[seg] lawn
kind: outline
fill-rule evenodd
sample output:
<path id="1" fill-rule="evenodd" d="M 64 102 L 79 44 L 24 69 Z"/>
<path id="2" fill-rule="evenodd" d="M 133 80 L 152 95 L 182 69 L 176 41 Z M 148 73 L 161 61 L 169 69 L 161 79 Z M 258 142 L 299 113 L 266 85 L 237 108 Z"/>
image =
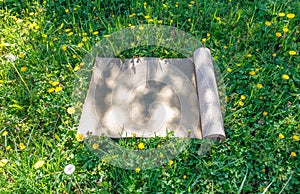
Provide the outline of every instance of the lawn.
<path id="1" fill-rule="evenodd" d="M 299 148 L 300 122 L 300 74 L 299 70 L 300 32 L 299 2 L 290 0 L 242 1 L 235 0 L 201 1 L 177 1 L 104 0 L 89 1 L 77 0 L 21 1 L 0 0 L 0 176 L 0 193 L 300 193 L 300 153 Z M 144 24 L 172 26 L 194 37 L 204 46 L 210 49 L 215 67 L 223 81 L 222 99 L 226 140 L 214 143 L 209 151 L 203 155 L 197 154 L 201 140 L 191 140 L 184 150 L 158 167 L 146 169 L 142 168 L 128 169 L 116 167 L 106 160 L 95 155 L 80 136 L 76 135 L 80 111 L 76 107 L 81 104 L 74 99 L 73 91 L 76 87 L 78 72 L 86 67 L 84 60 L 95 44 L 112 36 L 114 32 Z M 174 49 L 157 46 L 142 46 L 129 49 L 117 55 L 122 58 L 142 57 L 146 56 L 163 58 L 184 57 Z M 167 142 L 166 138 L 158 138 L 146 139 L 134 137 L 115 141 L 119 145 L 130 148 L 144 150 L 157 147 Z"/>

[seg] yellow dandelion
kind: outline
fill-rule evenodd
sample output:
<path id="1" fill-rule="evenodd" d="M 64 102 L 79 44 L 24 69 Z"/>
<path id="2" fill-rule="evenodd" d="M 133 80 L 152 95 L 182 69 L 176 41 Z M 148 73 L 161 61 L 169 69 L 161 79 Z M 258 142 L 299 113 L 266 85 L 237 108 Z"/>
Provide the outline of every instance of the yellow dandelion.
<path id="1" fill-rule="evenodd" d="M 99 147 L 100 146 L 96 143 L 95 143 L 92 145 L 93 149 L 98 149 Z"/>
<path id="2" fill-rule="evenodd" d="M 289 50 L 289 54 L 292 56 L 297 54 L 296 51 L 291 50 L 290 52 Z"/>
<path id="3" fill-rule="evenodd" d="M 79 64 L 78 66 L 77 64 L 74 68 L 74 71 L 78 71 L 80 68 Z"/>
<path id="4" fill-rule="evenodd" d="M 160 24 L 164 23 L 163 22 L 163 20 L 158 20 L 157 22 Z"/>
<path id="5" fill-rule="evenodd" d="M 182 177 L 185 179 L 188 177 L 185 175 Z"/>
<path id="6" fill-rule="evenodd" d="M 249 74 L 250 75 L 252 76 L 256 74 L 256 72 L 254 71 L 250 71 Z"/>
<path id="7" fill-rule="evenodd" d="M 77 58 L 77 56 L 78 55 L 74 54 L 73 53 L 72 58 L 76 59 L 74 58 Z"/>
<path id="8" fill-rule="evenodd" d="M 279 13 L 278 14 L 279 17 L 284 17 L 285 15 L 285 13 L 281 12 Z"/>
<path id="9" fill-rule="evenodd" d="M 85 64 L 85 62 L 82 62 L 79 64 L 82 68 Z"/>
<path id="10" fill-rule="evenodd" d="M 64 30 L 66 31 L 65 32 L 67 33 L 71 31 L 72 30 L 68 28 Z"/>
<path id="11" fill-rule="evenodd" d="M 49 88 L 48 91 L 50 93 L 54 92 L 55 90 L 55 88 Z"/>
<path id="12" fill-rule="evenodd" d="M 295 14 L 291 13 L 289 13 L 285 16 L 290 19 L 291 19 L 295 17 Z"/>
<path id="13" fill-rule="evenodd" d="M 83 37 L 82 40 L 82 42 L 84 42 L 88 41 L 88 38 L 87 37 Z"/>
<path id="14" fill-rule="evenodd" d="M 209 37 L 212 35 L 209 33 L 207 33 L 206 36 Z"/>
<path id="15" fill-rule="evenodd" d="M 145 19 L 150 19 L 150 17 L 151 16 L 147 15 L 145 17 L 144 15 Z"/>
<path id="16" fill-rule="evenodd" d="M 167 9 L 168 8 L 166 4 L 163 3 L 162 5 L 164 9 Z"/>
<path id="17" fill-rule="evenodd" d="M 258 89 L 262 88 L 264 86 L 262 84 L 258 84 L 256 85 Z"/>
<path id="18" fill-rule="evenodd" d="M 131 18 L 135 16 L 137 14 L 133 13 L 128 16 Z"/>
<path id="19" fill-rule="evenodd" d="M 70 32 L 66 35 L 69 36 L 71 36 L 75 33 L 71 32 Z"/>
<path id="20" fill-rule="evenodd" d="M 163 158 L 164 155 L 161 153 L 160 154 L 160 158 Z"/>
<path id="21" fill-rule="evenodd" d="M 17 56 L 20 58 L 24 58 L 25 56 L 25 54 L 23 53 L 21 53 Z"/>
<path id="22" fill-rule="evenodd" d="M 132 136 L 134 139 L 136 137 L 136 133 L 133 133 Z"/>
<path id="23" fill-rule="evenodd" d="M 56 86 L 60 83 L 58 81 L 54 81 L 52 82 L 51 83 L 52 86 Z"/>
<path id="24" fill-rule="evenodd" d="M 263 116 L 265 116 L 269 113 L 265 111 L 264 111 L 263 114 Z"/>
<path id="25" fill-rule="evenodd" d="M 278 37 L 282 37 L 282 34 L 280 32 L 276 32 L 276 36 Z"/>
<path id="26" fill-rule="evenodd" d="M 272 56 L 275 57 L 278 55 L 275 53 L 273 53 Z"/>
<path id="27" fill-rule="evenodd" d="M 62 45 L 61 49 L 64 51 L 68 50 L 67 49 L 67 46 L 66 45 Z"/>
<path id="28" fill-rule="evenodd" d="M 84 137 L 84 135 L 82 134 L 77 134 L 76 137 L 77 141 L 83 141 Z"/>
<path id="29" fill-rule="evenodd" d="M 281 133 L 277 136 L 281 139 L 283 139 L 285 136 Z"/>
<path id="30" fill-rule="evenodd" d="M 62 90 L 62 87 L 60 86 L 55 88 L 55 92 L 58 92 Z"/>
<path id="31" fill-rule="evenodd" d="M 6 149 L 8 152 L 11 148 L 11 146 L 7 146 Z"/>
<path id="32" fill-rule="evenodd" d="M 240 101 L 238 102 L 239 106 L 243 106 L 244 104 L 244 102 L 242 101 Z"/>
<path id="33" fill-rule="evenodd" d="M 295 157 L 296 157 L 296 153 L 295 152 L 291 152 L 290 156 Z"/>
<path id="34" fill-rule="evenodd" d="M 26 147 L 27 146 L 23 143 L 20 143 L 18 146 L 20 150 L 24 150 Z"/>
<path id="35" fill-rule="evenodd" d="M 27 68 L 28 67 L 22 66 L 24 67 L 21 67 L 20 71 L 21 69 L 21 72 L 26 72 Z"/>
<path id="36" fill-rule="evenodd" d="M 233 71 L 232 70 L 231 68 L 227 68 L 227 72 L 229 73 Z"/>
<path id="37" fill-rule="evenodd" d="M 290 30 L 286 27 L 284 27 L 283 30 L 284 33 L 286 33 Z"/>
<path id="38" fill-rule="evenodd" d="M 139 143 L 138 146 L 138 148 L 142 150 L 142 149 L 146 148 L 145 147 L 143 143 Z"/>
<path id="39" fill-rule="evenodd" d="M 104 38 L 106 38 L 110 37 L 110 35 L 103 35 Z"/>
<path id="40" fill-rule="evenodd" d="M 173 160 L 169 160 L 169 164 L 170 166 L 175 162 Z"/>
<path id="41" fill-rule="evenodd" d="M 67 110 L 67 113 L 70 114 L 74 114 L 75 112 L 75 108 L 71 107 L 70 106 Z"/>
<path id="42" fill-rule="evenodd" d="M 179 3 L 177 1 L 175 4 L 176 9 L 179 5 Z"/>
<path id="43" fill-rule="evenodd" d="M 21 19 L 17 19 L 16 21 L 17 25 L 18 23 L 22 23 L 24 21 Z"/>
<path id="44" fill-rule="evenodd" d="M 192 21 L 191 18 L 188 18 L 188 22 L 191 22 Z"/>
<path id="45" fill-rule="evenodd" d="M 68 13 L 69 11 L 69 9 L 65 9 L 65 12 Z"/>
<path id="46" fill-rule="evenodd" d="M 44 38 L 47 38 L 48 35 L 46 34 L 42 34 L 43 39 Z"/>
<path id="47" fill-rule="evenodd" d="M 299 136 L 295 135 L 293 137 L 294 142 L 295 141 L 299 141 Z"/>
<path id="48" fill-rule="evenodd" d="M 225 45 L 225 46 L 222 47 L 225 49 L 229 48 Z"/>
<path id="49" fill-rule="evenodd" d="M 240 96 L 241 100 L 245 100 L 246 98 L 246 96 L 244 95 L 242 95 Z"/>
<path id="50" fill-rule="evenodd" d="M 202 43 L 204 43 L 208 40 L 206 38 L 202 38 L 201 42 L 202 40 Z"/>
<path id="51" fill-rule="evenodd" d="M 270 21 L 266 21 L 265 24 L 266 26 L 270 26 L 272 23 Z"/>
<path id="52" fill-rule="evenodd" d="M 139 173 L 141 169 L 140 168 L 136 168 L 135 171 L 137 173 Z"/>
<path id="53" fill-rule="evenodd" d="M 246 57 L 250 58 L 251 56 L 252 58 L 252 54 L 247 54 Z"/>
<path id="54" fill-rule="evenodd" d="M 8 135 L 8 131 L 4 131 L 2 134 L 2 136 L 7 136 Z"/>
<path id="55" fill-rule="evenodd" d="M 216 17 L 216 20 L 219 21 L 222 19 L 220 17 Z"/>
<path id="56" fill-rule="evenodd" d="M 78 43 L 78 45 L 77 46 L 81 48 L 82 47 L 85 45 L 82 43 Z"/>
<path id="57" fill-rule="evenodd" d="M 0 162 L 0 167 L 4 167 L 8 162 L 8 160 L 6 159 L 1 159 Z"/>
<path id="58" fill-rule="evenodd" d="M 51 40 L 56 41 L 59 39 L 56 37 L 55 37 Z"/>
<path id="59" fill-rule="evenodd" d="M 95 31 L 94 30 L 93 35 L 98 35 L 99 33 L 99 31 Z"/>
<path id="60" fill-rule="evenodd" d="M 289 78 L 290 77 L 286 74 L 283 74 L 282 77 L 284 80 L 288 80 Z"/>
<path id="61" fill-rule="evenodd" d="M 34 164 L 34 168 L 37 169 L 42 167 L 45 163 L 45 161 L 41 160 L 39 161 L 38 161 Z"/>

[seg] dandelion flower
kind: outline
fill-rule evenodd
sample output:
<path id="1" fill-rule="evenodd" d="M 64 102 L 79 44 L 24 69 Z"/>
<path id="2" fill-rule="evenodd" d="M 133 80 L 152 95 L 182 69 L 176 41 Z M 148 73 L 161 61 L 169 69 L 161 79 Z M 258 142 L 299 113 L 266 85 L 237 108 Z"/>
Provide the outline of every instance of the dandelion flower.
<path id="1" fill-rule="evenodd" d="M 24 150 L 26 147 L 24 143 L 20 143 L 18 146 L 20 150 Z"/>
<path id="2" fill-rule="evenodd" d="M 7 136 L 8 135 L 8 131 L 4 131 L 2 134 L 2 136 Z"/>
<path id="3" fill-rule="evenodd" d="M 263 116 L 265 116 L 269 113 L 265 111 L 264 111 L 263 114 Z"/>
<path id="4" fill-rule="evenodd" d="M 68 13 L 69 11 L 69 9 L 65 9 L 65 12 Z"/>
<path id="5" fill-rule="evenodd" d="M 70 32 L 66 35 L 69 36 L 71 36 L 75 33 L 71 32 Z"/>
<path id="6" fill-rule="evenodd" d="M 240 101 L 238 102 L 239 106 L 243 106 L 244 104 L 244 102 Z"/>
<path id="7" fill-rule="evenodd" d="M 175 162 L 173 160 L 169 160 L 169 164 L 170 166 Z"/>
<path id="8" fill-rule="evenodd" d="M 278 55 L 275 53 L 273 53 L 272 56 L 275 57 Z"/>
<path id="9" fill-rule="evenodd" d="M 265 24 L 266 26 L 270 26 L 272 23 L 270 21 L 266 21 Z"/>
<path id="10" fill-rule="evenodd" d="M 39 161 L 34 164 L 34 168 L 37 169 L 42 167 L 45 163 L 45 161 L 41 160 Z"/>
<path id="11" fill-rule="evenodd" d="M 286 33 L 290 30 L 286 27 L 284 27 L 283 30 L 284 33 Z"/>
<path id="12" fill-rule="evenodd" d="M 291 154 L 290 154 L 292 157 L 296 157 L 296 153 L 295 152 L 291 152 Z"/>
<path id="13" fill-rule="evenodd" d="M 6 159 L 1 159 L 0 162 L 0 167 L 4 167 L 8 162 L 8 160 Z"/>
<path id="14" fill-rule="evenodd" d="M 229 48 L 225 45 L 225 46 L 222 47 L 225 49 Z"/>
<path id="15" fill-rule="evenodd" d="M 82 40 L 82 42 L 84 42 L 88 41 L 88 38 L 87 37 L 83 37 Z"/>
<path id="16" fill-rule="evenodd" d="M 94 31 L 93 34 L 94 35 L 98 35 L 100 33 L 98 31 Z"/>
<path id="17" fill-rule="evenodd" d="M 297 54 L 296 51 L 291 50 L 290 52 L 289 50 L 289 54 L 292 56 Z"/>
<path id="18" fill-rule="evenodd" d="M 8 152 L 11 148 L 11 146 L 7 146 L 6 149 Z"/>
<path id="19" fill-rule="evenodd" d="M 27 68 L 28 67 L 22 66 L 24 67 L 21 67 L 20 71 L 21 69 L 21 72 L 26 72 Z"/>
<path id="20" fill-rule="evenodd" d="M 92 145 L 93 149 L 98 149 L 99 147 L 100 146 L 96 143 L 95 143 Z"/>
<path id="21" fill-rule="evenodd" d="M 242 95 L 240 96 L 241 100 L 245 100 L 246 98 L 246 96 Z"/>
<path id="22" fill-rule="evenodd" d="M 142 150 L 142 149 L 146 148 L 145 147 L 143 143 L 139 143 L 138 146 L 138 148 Z"/>
<path id="23" fill-rule="evenodd" d="M 62 45 L 61 49 L 64 51 L 68 50 L 67 49 L 67 46 L 66 45 Z"/>
<path id="24" fill-rule="evenodd" d="M 160 154 L 160 158 L 163 158 L 164 155 L 161 153 Z"/>
<path id="25" fill-rule="evenodd" d="M 209 37 L 210 37 L 210 33 L 207 33 L 206 36 Z"/>
<path id="26" fill-rule="evenodd" d="M 74 67 L 74 71 L 78 71 L 80 68 L 81 67 L 77 65 Z"/>
<path id="27" fill-rule="evenodd" d="M 262 88 L 264 86 L 262 84 L 258 84 L 256 85 L 258 89 Z"/>
<path id="28" fill-rule="evenodd" d="M 282 37 L 282 34 L 280 32 L 276 32 L 276 36 L 278 37 Z"/>
<path id="29" fill-rule="evenodd" d="M 132 136 L 133 137 L 135 138 L 136 137 L 136 133 L 133 133 Z"/>
<path id="30" fill-rule="evenodd" d="M 12 55 L 14 54 L 9 54 L 7 57 L 8 61 L 10 62 L 14 62 L 16 60 L 16 56 Z"/>
<path id="31" fill-rule="evenodd" d="M 143 17 L 145 17 L 145 19 L 149 19 L 150 17 L 151 16 L 147 15 Z"/>
<path id="32" fill-rule="evenodd" d="M 77 46 L 81 48 L 81 46 L 82 48 L 84 44 L 82 43 L 78 43 L 78 45 Z"/>
<path id="33" fill-rule="evenodd" d="M 75 166 L 72 164 L 68 164 L 66 167 L 65 165 L 64 172 L 66 175 L 70 175 L 74 173 L 75 169 Z"/>
<path id="34" fill-rule="evenodd" d="M 290 19 L 291 19 L 295 17 L 295 14 L 291 13 L 289 13 L 285 16 Z"/>
<path id="35" fill-rule="evenodd" d="M 202 38 L 201 42 L 202 40 L 202 43 L 204 43 L 208 40 L 206 38 Z"/>
<path id="36" fill-rule="evenodd" d="M 227 68 L 227 72 L 229 73 L 233 71 L 232 70 L 231 68 Z"/>
<path id="37" fill-rule="evenodd" d="M 69 107 L 67 110 L 67 113 L 70 114 L 74 114 L 75 113 L 75 109 L 73 107 Z"/>
<path id="38" fill-rule="evenodd" d="M 135 171 L 137 173 L 139 173 L 141 169 L 140 168 L 136 168 Z"/>
<path id="39" fill-rule="evenodd" d="M 290 77 L 286 74 L 283 74 L 282 77 L 284 80 L 288 80 L 289 78 Z"/>
<path id="40" fill-rule="evenodd" d="M 279 13 L 278 14 L 279 17 L 284 17 L 285 15 L 285 13 L 281 12 Z"/>
<path id="41" fill-rule="evenodd" d="M 252 76 L 256 74 L 255 71 L 250 71 L 249 74 L 250 75 Z"/>
<path id="42" fill-rule="evenodd" d="M 281 140 L 282 139 L 285 137 L 284 135 L 280 133 L 278 136 Z"/>
<path id="43" fill-rule="evenodd" d="M 23 53 L 21 53 L 17 56 L 20 58 L 24 58 L 25 56 L 25 54 Z"/>
<path id="44" fill-rule="evenodd" d="M 103 35 L 104 38 L 106 38 L 110 37 L 110 35 Z"/>
<path id="45" fill-rule="evenodd" d="M 52 86 L 56 86 L 60 83 L 58 81 L 54 81 L 52 82 L 51 83 Z"/>
<path id="46" fill-rule="evenodd" d="M 77 134 L 76 137 L 77 141 L 83 141 L 84 137 L 84 135 L 82 134 Z"/>
<path id="47" fill-rule="evenodd" d="M 188 177 L 185 175 L 182 177 L 185 179 Z"/>
<path id="48" fill-rule="evenodd" d="M 299 141 L 299 136 L 295 135 L 293 137 L 294 142 L 295 141 Z"/>
<path id="49" fill-rule="evenodd" d="M 60 86 L 55 88 L 55 92 L 58 92 L 62 90 L 62 87 Z"/>
<path id="50" fill-rule="evenodd" d="M 50 93 L 54 92 L 55 90 L 55 88 L 49 88 L 48 91 Z"/>
<path id="51" fill-rule="evenodd" d="M 72 30 L 68 28 L 64 30 L 66 31 L 65 32 L 67 33 L 71 31 Z"/>

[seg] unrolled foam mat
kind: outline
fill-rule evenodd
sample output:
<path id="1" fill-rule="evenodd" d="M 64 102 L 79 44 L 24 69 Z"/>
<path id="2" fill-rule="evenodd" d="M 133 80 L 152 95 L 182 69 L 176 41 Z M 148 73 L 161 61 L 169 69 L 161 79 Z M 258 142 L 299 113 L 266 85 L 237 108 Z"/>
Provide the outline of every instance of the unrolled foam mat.
<path id="1" fill-rule="evenodd" d="M 168 131 L 172 131 L 175 137 L 186 137 L 202 139 L 206 137 L 214 139 L 224 139 L 225 136 L 216 80 L 210 50 L 206 48 L 199 48 L 194 53 L 194 57 L 181 59 L 177 58 L 171 59 L 150 58 L 146 57 L 122 60 L 118 58 L 97 58 L 95 59 L 93 72 L 88 91 L 83 107 L 77 133 L 85 136 L 90 135 L 102 135 L 113 138 L 128 137 L 145 137 L 166 136 Z"/>

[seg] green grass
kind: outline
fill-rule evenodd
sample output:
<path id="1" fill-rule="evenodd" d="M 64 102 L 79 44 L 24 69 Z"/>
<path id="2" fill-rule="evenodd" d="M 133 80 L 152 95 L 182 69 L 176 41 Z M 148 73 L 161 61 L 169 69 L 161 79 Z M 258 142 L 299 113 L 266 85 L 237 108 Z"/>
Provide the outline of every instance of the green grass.
<path id="1" fill-rule="evenodd" d="M 242 1 L 209 1 L 179 2 L 177 7 L 175 1 L 128 1 L 42 1 L 18 1 L 0 0 L 0 7 L 0 161 L 0 193 L 93 193 L 222 193 L 299 193 L 300 180 L 299 141 L 296 141 L 300 134 L 299 84 L 300 79 L 299 40 L 299 3 L 290 0 Z M 174 26 L 194 36 L 210 49 L 216 65 L 222 74 L 226 87 L 226 112 L 224 120 L 227 139 L 223 142 L 214 144 L 208 154 L 200 157 L 197 152 L 200 142 L 194 141 L 174 159 L 174 164 L 167 163 L 159 167 L 138 172 L 115 167 L 95 156 L 82 141 L 77 141 L 76 134 L 78 120 L 66 112 L 68 108 L 74 106 L 72 95 L 77 68 L 95 43 L 107 35 L 129 26 L 148 23 Z M 166 58 L 171 57 L 181 57 L 181 55 L 169 49 L 150 47 L 140 47 L 120 53 L 119 57 L 150 56 Z M 122 146 L 135 147 L 142 141 L 146 148 L 155 147 L 159 140 L 129 138 L 118 142 Z M 68 164 L 74 164 L 77 170 L 71 175 L 66 175 L 63 168 Z M 35 169 L 33 164 L 43 159 L 45 163 L 41 168 Z M 8 60 L 12 54 L 17 57 L 13 63 Z M 289 13 L 294 13 L 295 17 L 291 19 L 285 16 Z M 288 75 L 289 80 L 281 78 L 284 74 Z M 59 90 L 61 86 L 61 91 L 51 92 L 51 88 Z M 24 143 L 25 149 L 20 149 L 20 143 Z M 265 21 L 270 21 L 272 25 L 266 26 Z M 284 27 L 288 28 L 289 32 L 283 33 Z M 276 32 L 280 32 L 281 36 L 276 38 Z M 290 55 L 291 51 L 295 51 L 297 55 Z M 278 13 L 286 13 L 281 18 Z M 2 159 L 8 160 L 5 166 Z M 256 84 L 263 84 L 260 89 Z M 285 138 L 278 138 L 281 133 Z M 297 156 L 290 156 L 293 151 Z M 61 48 L 66 46 L 66 52 Z M 54 85 L 55 80 L 60 84 Z"/>

